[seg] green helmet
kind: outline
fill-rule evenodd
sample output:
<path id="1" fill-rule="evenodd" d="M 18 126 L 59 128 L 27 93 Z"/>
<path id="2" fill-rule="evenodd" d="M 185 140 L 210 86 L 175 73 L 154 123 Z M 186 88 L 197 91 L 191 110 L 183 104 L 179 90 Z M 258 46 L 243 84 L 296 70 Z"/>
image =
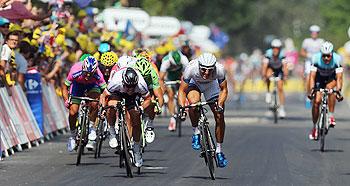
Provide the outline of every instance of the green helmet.
<path id="1" fill-rule="evenodd" d="M 173 65 L 180 65 L 181 63 L 181 56 L 179 52 L 180 51 L 172 51 L 171 53 L 170 51 L 171 58 L 172 56 L 173 61 L 175 64 Z"/>
<path id="2" fill-rule="evenodd" d="M 88 57 L 92 55 L 90 54 L 86 53 L 82 55 L 79 60 L 82 61 L 83 61 Z"/>
<path id="3" fill-rule="evenodd" d="M 143 58 L 139 58 L 136 63 L 135 66 L 136 69 L 140 72 L 142 76 L 146 76 L 150 74 L 151 73 L 151 69 L 152 67 L 150 63 L 146 58 L 142 57 Z"/>

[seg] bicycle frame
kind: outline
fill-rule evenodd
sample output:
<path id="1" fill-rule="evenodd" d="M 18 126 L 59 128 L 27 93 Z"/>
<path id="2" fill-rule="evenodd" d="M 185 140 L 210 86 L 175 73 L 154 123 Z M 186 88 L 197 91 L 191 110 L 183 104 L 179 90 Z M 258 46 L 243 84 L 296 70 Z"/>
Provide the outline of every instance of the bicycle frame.
<path id="1" fill-rule="evenodd" d="M 273 104 L 270 105 L 270 109 L 273 113 L 274 117 L 274 123 L 277 123 L 278 121 L 278 110 L 279 106 L 278 91 L 278 81 L 282 80 L 281 79 L 279 76 L 277 77 L 271 77 L 269 78 L 270 82 L 274 82 L 273 93 Z"/>
<path id="2" fill-rule="evenodd" d="M 317 123 L 318 135 L 320 138 L 320 151 L 324 152 L 325 140 L 325 136 L 327 135 L 329 127 L 328 124 L 328 95 L 333 92 L 327 89 L 319 89 L 319 90 L 322 94 L 322 99 L 320 107 L 320 114 L 319 119 Z"/>

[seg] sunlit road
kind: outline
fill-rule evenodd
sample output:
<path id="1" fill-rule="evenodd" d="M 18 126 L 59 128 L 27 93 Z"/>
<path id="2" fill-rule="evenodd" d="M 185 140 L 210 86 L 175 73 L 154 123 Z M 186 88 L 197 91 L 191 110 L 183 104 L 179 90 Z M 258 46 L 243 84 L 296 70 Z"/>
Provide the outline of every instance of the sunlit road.
<path id="1" fill-rule="evenodd" d="M 175 133 L 168 133 L 167 128 L 168 119 L 161 118 L 156 121 L 156 141 L 147 147 L 144 157 L 144 165 L 141 176 L 135 173 L 135 177 L 131 179 L 126 177 L 125 169 L 120 169 L 118 163 L 118 155 L 108 148 L 105 142 L 101 159 L 94 159 L 92 153 L 82 156 L 82 166 L 75 167 L 76 153 L 67 153 L 66 146 L 67 135 L 62 135 L 37 147 L 25 150 L 5 159 L 0 165 L 0 185 L 136 185 L 254 185 L 349 185 L 350 181 L 350 108 L 345 102 L 338 104 L 336 109 L 337 127 L 330 131 L 326 139 L 326 152 L 322 153 L 318 150 L 320 143 L 307 140 L 307 135 L 311 127 L 310 110 L 305 109 L 299 95 L 291 94 L 287 96 L 286 110 L 288 115 L 286 119 L 280 120 L 278 124 L 273 124 L 271 119 L 266 116 L 267 109 L 262 97 L 254 101 L 249 95 L 244 104 L 238 109 L 235 101 L 230 101 L 227 106 L 226 117 L 226 134 L 223 149 L 229 161 L 229 166 L 223 169 L 216 169 L 217 180 L 210 180 L 208 170 L 205 166 L 203 159 L 199 158 L 199 153 L 191 149 L 191 128 L 187 122 L 184 128 L 184 136 L 179 139 Z"/>

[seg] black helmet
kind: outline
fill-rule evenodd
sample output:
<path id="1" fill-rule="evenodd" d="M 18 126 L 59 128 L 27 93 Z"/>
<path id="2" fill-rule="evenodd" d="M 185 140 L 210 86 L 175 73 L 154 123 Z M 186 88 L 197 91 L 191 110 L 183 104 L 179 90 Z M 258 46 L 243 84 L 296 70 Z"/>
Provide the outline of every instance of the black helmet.
<path id="1" fill-rule="evenodd" d="M 130 87 L 135 87 L 138 83 L 138 75 L 134 69 L 130 67 L 129 67 L 124 71 L 122 79 L 124 85 Z"/>

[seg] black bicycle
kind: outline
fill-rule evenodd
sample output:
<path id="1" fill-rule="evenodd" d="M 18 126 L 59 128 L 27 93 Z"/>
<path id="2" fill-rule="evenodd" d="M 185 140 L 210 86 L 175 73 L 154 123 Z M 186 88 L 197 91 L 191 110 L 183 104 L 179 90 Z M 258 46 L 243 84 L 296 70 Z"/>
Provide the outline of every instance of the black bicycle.
<path id="1" fill-rule="evenodd" d="M 89 126 L 89 108 L 88 104 L 91 102 L 99 102 L 99 100 L 93 99 L 88 97 L 84 97 L 70 96 L 69 100 L 74 99 L 76 99 L 82 101 L 80 102 L 79 113 L 78 127 L 77 134 L 78 132 L 76 141 L 77 141 L 78 146 L 77 144 L 77 150 L 78 152 L 76 164 L 77 166 L 79 165 L 81 161 L 81 157 L 84 152 L 84 149 L 88 142 Z"/>
<path id="2" fill-rule="evenodd" d="M 175 80 L 177 81 L 167 81 L 166 80 L 165 85 L 173 88 L 174 92 L 175 105 L 175 109 L 177 112 L 176 114 L 180 113 L 180 112 L 179 108 L 180 109 L 177 97 L 178 95 L 178 86 L 179 86 L 181 82 L 180 80 Z M 182 128 L 181 124 L 182 120 L 177 117 L 176 118 L 176 127 L 178 131 L 178 137 L 181 137 L 182 135 Z M 165 103 L 164 105 L 166 105 Z"/>
<path id="3" fill-rule="evenodd" d="M 107 106 L 103 109 L 110 109 L 108 108 L 115 109 L 117 112 L 118 120 L 117 120 L 119 131 L 119 140 L 120 148 L 118 148 L 119 158 L 119 164 L 120 168 L 124 167 L 125 165 L 127 176 L 131 178 L 133 177 L 132 168 L 133 160 L 134 154 L 133 156 L 133 151 L 127 125 L 125 118 L 126 118 L 126 110 L 125 101 L 123 98 L 123 101 L 119 101 L 116 105 Z"/>
<path id="4" fill-rule="evenodd" d="M 97 132 L 96 145 L 94 154 L 94 158 L 99 158 L 100 156 L 103 143 L 107 138 L 109 135 L 108 129 L 108 125 L 107 120 L 105 116 L 102 116 L 101 112 L 107 109 L 100 107 L 98 115 L 98 124 L 96 134 Z"/>
<path id="5" fill-rule="evenodd" d="M 209 128 L 209 123 L 207 118 L 205 114 L 208 112 L 206 108 L 204 108 L 205 105 L 209 105 L 216 104 L 218 100 L 211 100 L 213 101 L 205 102 L 200 102 L 183 107 L 185 109 L 193 108 L 197 109 L 200 114 L 200 116 L 198 126 L 200 132 L 201 152 L 200 157 L 204 158 L 206 164 L 209 170 L 210 175 L 212 180 L 215 180 L 215 166 L 218 167 L 215 150 L 216 150 L 216 148 L 211 132 Z M 180 113 L 178 116 L 180 120 Z"/>
<path id="6" fill-rule="evenodd" d="M 335 93 L 340 98 L 336 98 L 339 100 L 337 101 L 342 101 L 343 99 L 339 91 L 336 91 L 332 89 L 327 89 L 319 88 L 313 90 L 312 97 L 314 97 L 316 92 L 321 92 L 322 94 L 322 99 L 320 107 L 320 115 L 318 121 L 316 125 L 317 129 L 317 135 L 318 133 L 316 140 L 320 139 L 320 151 L 323 152 L 324 152 L 325 142 L 326 135 L 328 134 L 329 126 L 328 114 L 329 110 L 328 105 L 328 96 L 331 94 Z"/>

